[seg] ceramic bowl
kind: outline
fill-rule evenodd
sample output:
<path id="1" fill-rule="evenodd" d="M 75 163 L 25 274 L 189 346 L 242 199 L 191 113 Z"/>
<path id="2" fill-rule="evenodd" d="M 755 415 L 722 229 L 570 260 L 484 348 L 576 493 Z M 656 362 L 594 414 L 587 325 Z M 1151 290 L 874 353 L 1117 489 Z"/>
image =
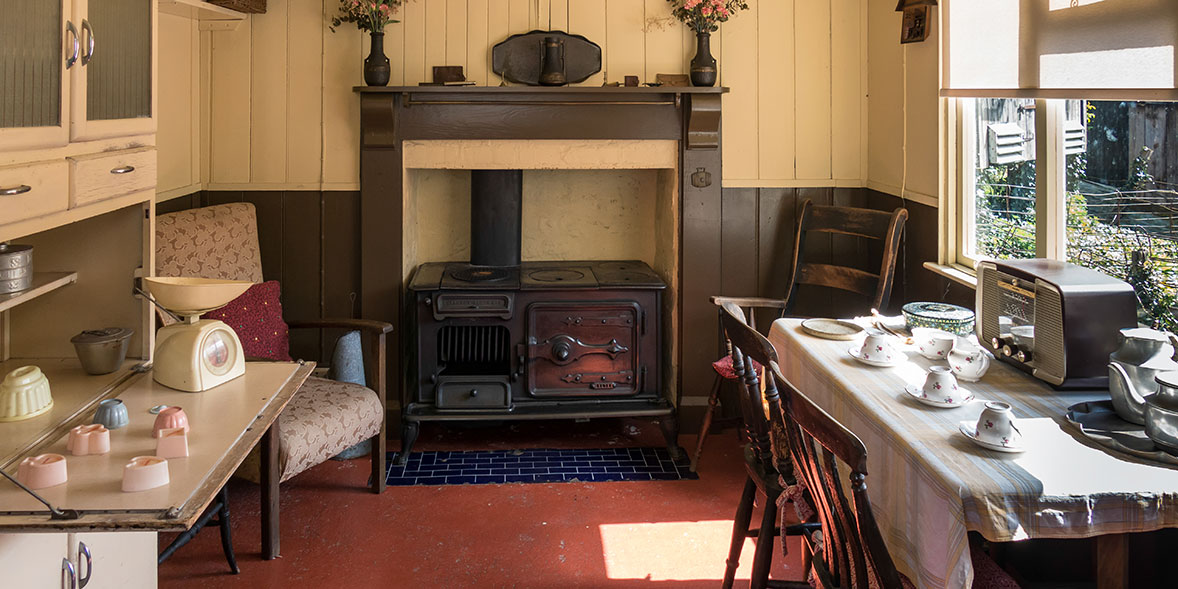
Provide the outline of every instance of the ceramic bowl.
<path id="1" fill-rule="evenodd" d="M 189 456 L 189 452 L 187 438 L 187 433 L 183 427 L 167 428 L 159 430 L 157 439 L 156 450 L 156 456 L 169 459 L 185 457 Z"/>
<path id="2" fill-rule="evenodd" d="M 24 420 L 46 413 L 52 408 L 53 403 L 48 380 L 37 366 L 24 366 L 11 371 L 0 383 L 0 422 Z"/>
<path id="3" fill-rule="evenodd" d="M 124 467 L 122 486 L 122 492 L 137 492 L 156 488 L 168 484 L 170 480 L 167 459 L 156 456 L 138 456 L 131 459 Z"/>
<path id="4" fill-rule="evenodd" d="M 23 484 L 32 489 L 41 489 L 66 483 L 68 479 L 66 461 L 64 455 L 48 453 L 26 458 L 20 462 L 18 468 L 17 479 Z"/>
<path id="5" fill-rule="evenodd" d="M 181 428 L 186 432 L 191 431 L 186 414 L 183 409 L 177 406 L 171 406 L 160 411 L 155 420 L 152 434 L 153 438 L 158 438 L 161 430 L 168 429 Z"/>
<path id="6" fill-rule="evenodd" d="M 957 336 L 950 332 L 938 329 L 917 327 L 911 330 L 914 342 L 922 356 L 932 360 L 945 360 L 955 345 Z"/>
<path id="7" fill-rule="evenodd" d="M 102 425 L 111 430 L 122 428 L 129 423 L 129 416 L 128 411 L 124 403 L 118 399 L 107 399 L 100 402 L 93 419 L 93 423 Z"/>
<path id="8" fill-rule="evenodd" d="M 78 425 L 70 430 L 67 442 L 67 448 L 73 455 L 78 456 L 93 454 L 107 454 L 110 450 L 110 432 L 103 424 Z"/>

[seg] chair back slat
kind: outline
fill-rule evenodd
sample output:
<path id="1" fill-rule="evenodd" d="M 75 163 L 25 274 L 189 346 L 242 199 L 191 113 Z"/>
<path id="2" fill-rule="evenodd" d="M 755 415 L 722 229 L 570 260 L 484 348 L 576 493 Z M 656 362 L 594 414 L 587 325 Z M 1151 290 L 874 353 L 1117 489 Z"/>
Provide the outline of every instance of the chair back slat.
<path id="1" fill-rule="evenodd" d="M 813 205 L 811 211 L 807 230 L 812 231 L 836 233 L 874 239 L 882 240 L 892 222 L 892 213 L 881 211 L 852 207 Z"/>
<path id="2" fill-rule="evenodd" d="M 797 283 L 831 287 L 856 293 L 869 298 L 874 297 L 878 289 L 879 276 L 854 268 L 829 264 L 805 263 L 799 268 Z"/>

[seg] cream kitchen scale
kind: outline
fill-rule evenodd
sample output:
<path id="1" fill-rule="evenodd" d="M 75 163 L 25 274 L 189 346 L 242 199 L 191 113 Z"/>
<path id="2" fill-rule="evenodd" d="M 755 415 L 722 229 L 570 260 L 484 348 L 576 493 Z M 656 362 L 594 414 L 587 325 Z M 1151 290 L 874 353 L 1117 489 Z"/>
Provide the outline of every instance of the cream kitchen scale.
<path id="1" fill-rule="evenodd" d="M 156 382 L 172 388 L 190 392 L 204 391 L 243 375 L 245 370 L 244 356 L 239 338 L 229 326 L 218 320 L 200 319 L 201 315 L 224 306 L 245 292 L 253 283 L 246 281 L 223 280 L 187 277 L 153 277 L 142 279 L 156 303 L 180 318 L 179 322 L 163 327 L 157 332 L 153 366 L 153 377 Z"/>

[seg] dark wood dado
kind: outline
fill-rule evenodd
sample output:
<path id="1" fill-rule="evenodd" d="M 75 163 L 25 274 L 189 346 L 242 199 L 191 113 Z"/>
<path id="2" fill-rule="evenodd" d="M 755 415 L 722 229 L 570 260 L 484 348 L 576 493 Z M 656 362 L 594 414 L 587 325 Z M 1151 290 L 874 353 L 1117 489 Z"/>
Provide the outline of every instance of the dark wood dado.
<path id="1" fill-rule="evenodd" d="M 684 367 L 704 362 L 713 352 L 710 346 L 690 345 L 694 342 L 713 342 L 718 338 L 714 312 L 707 300 L 721 280 L 716 257 L 720 245 L 715 226 L 721 203 L 720 98 L 727 88 L 475 87 L 400 87 L 384 88 L 356 87 L 361 104 L 361 312 L 364 317 L 385 320 L 401 327 L 407 310 L 402 275 L 403 214 L 403 141 L 436 139 L 493 140 L 677 140 L 680 146 L 681 245 L 679 347 L 682 357 L 671 360 Z M 398 393 L 406 387 L 407 368 L 401 339 L 390 347 L 391 373 L 400 375 L 392 385 Z"/>

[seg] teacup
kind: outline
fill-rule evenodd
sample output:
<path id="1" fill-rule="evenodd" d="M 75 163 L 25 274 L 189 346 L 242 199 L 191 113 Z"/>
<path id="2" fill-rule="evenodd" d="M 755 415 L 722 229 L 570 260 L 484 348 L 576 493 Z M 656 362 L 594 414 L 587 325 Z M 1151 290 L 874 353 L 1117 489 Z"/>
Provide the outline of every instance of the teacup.
<path id="1" fill-rule="evenodd" d="M 947 366 L 932 366 L 929 371 L 922 389 L 922 395 L 928 399 L 945 403 L 954 403 L 955 398 L 959 400 L 957 380 Z"/>
<path id="2" fill-rule="evenodd" d="M 933 360 L 942 360 L 946 359 L 956 343 L 957 335 L 940 329 L 916 327 L 911 330 L 914 341 L 920 354 L 926 358 Z"/>
<path id="3" fill-rule="evenodd" d="M 1007 447 L 1020 447 L 1022 443 L 1022 436 L 1015 423 L 1011 406 L 1003 402 L 987 402 L 983 411 L 977 422 L 975 436 L 980 440 L 987 443 Z"/>
<path id="4" fill-rule="evenodd" d="M 948 360 L 949 366 L 958 379 L 973 382 L 979 381 L 989 368 L 991 359 L 990 353 L 977 345 L 967 340 L 959 340 L 956 346 L 948 353 Z"/>
<path id="5" fill-rule="evenodd" d="M 891 363 L 900 358 L 901 354 L 895 346 L 892 337 L 881 331 L 875 330 L 869 330 L 860 351 L 860 358 L 868 362 L 881 363 Z"/>

